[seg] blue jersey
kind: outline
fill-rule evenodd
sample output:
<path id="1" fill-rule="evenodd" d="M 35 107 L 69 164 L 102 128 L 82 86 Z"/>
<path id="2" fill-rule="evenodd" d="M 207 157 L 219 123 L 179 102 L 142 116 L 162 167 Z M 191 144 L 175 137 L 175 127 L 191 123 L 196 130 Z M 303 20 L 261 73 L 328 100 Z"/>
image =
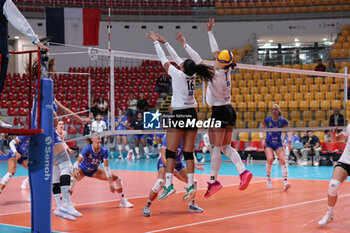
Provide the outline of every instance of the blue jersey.
<path id="1" fill-rule="evenodd" d="M 182 140 L 181 140 L 175 156 L 175 163 L 182 163 L 183 159 L 183 153 Z M 162 142 L 162 147 L 165 148 L 166 148 L 166 136 L 164 136 L 164 138 Z"/>
<path id="2" fill-rule="evenodd" d="M 93 150 L 92 145 L 92 144 L 85 146 L 82 152 L 81 151 L 81 156 L 83 156 L 83 159 L 79 166 L 79 168 L 86 170 L 94 170 L 98 168 L 100 164 L 103 160 L 108 160 L 108 149 L 105 147 L 101 145 L 100 148 L 100 149 L 97 153 Z"/>
<path id="3" fill-rule="evenodd" d="M 265 123 L 267 128 L 282 128 L 288 125 L 288 121 L 284 118 L 283 117 L 279 117 L 277 121 L 274 121 L 271 116 L 264 118 L 264 123 Z M 268 143 L 275 144 L 282 143 L 282 139 L 281 136 L 282 132 L 268 132 L 267 131 L 266 136 L 267 134 L 265 142 Z"/>
<path id="4" fill-rule="evenodd" d="M 120 124 L 116 126 L 116 130 L 126 130 L 126 128 L 122 123 L 122 122 L 124 123 L 128 121 L 126 117 L 126 116 L 123 115 L 123 116 L 120 117 L 120 116 L 117 117 L 115 121 L 117 123 L 121 117 L 121 121 Z"/>
<path id="5" fill-rule="evenodd" d="M 15 145 L 18 153 L 21 154 L 21 157 L 25 157 L 26 158 L 28 156 L 29 142 L 30 137 L 28 136 L 18 136 L 17 138 L 19 142 Z M 14 152 L 11 150 L 9 154 L 10 157 L 14 157 Z"/>

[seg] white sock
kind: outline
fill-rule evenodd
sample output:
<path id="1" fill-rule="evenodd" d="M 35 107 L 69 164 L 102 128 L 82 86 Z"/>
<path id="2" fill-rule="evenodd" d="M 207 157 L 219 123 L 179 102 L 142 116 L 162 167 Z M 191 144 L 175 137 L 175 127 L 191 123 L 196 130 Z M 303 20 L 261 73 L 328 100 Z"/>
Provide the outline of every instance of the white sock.
<path id="1" fill-rule="evenodd" d="M 25 180 L 23 180 L 22 184 L 23 182 L 26 186 L 29 180 L 29 178 L 28 176 Z"/>
<path id="2" fill-rule="evenodd" d="M 73 191 L 73 189 L 77 181 L 77 179 L 73 177 L 71 177 L 70 191 Z"/>
<path id="3" fill-rule="evenodd" d="M 138 156 L 139 154 L 139 147 L 135 147 L 135 151 Z"/>
<path id="4" fill-rule="evenodd" d="M 6 186 L 8 182 L 12 177 L 13 175 L 11 173 L 7 172 L 3 177 L 0 183 L 5 186 Z"/>
<path id="5" fill-rule="evenodd" d="M 270 177 L 271 175 L 272 165 L 270 165 L 266 163 L 266 169 L 267 177 L 271 178 Z"/>
<path id="6" fill-rule="evenodd" d="M 327 210 L 329 213 L 333 213 L 334 209 L 334 207 L 328 206 Z"/>
<path id="7" fill-rule="evenodd" d="M 288 166 L 286 165 L 282 165 L 281 168 L 282 176 L 284 180 L 284 182 L 287 182 L 288 174 Z"/>
<path id="8" fill-rule="evenodd" d="M 166 182 L 165 186 L 168 187 L 172 184 L 173 173 L 166 173 Z"/>
<path id="9" fill-rule="evenodd" d="M 121 144 L 119 145 L 118 143 L 118 150 L 121 156 L 122 152 L 122 145 Z"/>
<path id="10" fill-rule="evenodd" d="M 128 153 L 130 150 L 130 148 L 128 144 L 124 146 L 126 147 L 125 148 Z"/>
<path id="11" fill-rule="evenodd" d="M 149 155 L 149 150 L 147 146 L 145 147 L 144 148 L 145 154 L 148 155 Z"/>
<path id="12" fill-rule="evenodd" d="M 189 173 L 187 174 L 188 180 L 188 186 L 189 188 L 192 184 L 193 186 L 194 180 L 194 173 Z"/>
<path id="13" fill-rule="evenodd" d="M 246 169 L 244 164 L 243 163 L 239 154 L 235 149 L 230 146 L 232 145 L 226 145 L 222 147 L 223 151 L 228 158 L 234 163 L 239 173 L 239 174 L 243 173 Z"/>
<path id="14" fill-rule="evenodd" d="M 211 174 L 210 183 L 214 183 L 217 179 L 217 176 L 219 172 L 222 160 L 221 156 L 221 152 L 220 147 L 213 146 L 215 147 L 212 149 L 211 160 Z"/>
<path id="15" fill-rule="evenodd" d="M 70 187 L 71 186 L 61 186 L 61 194 L 62 192 L 63 203 L 67 205 L 67 206 L 72 205 L 72 204 L 69 191 Z"/>
<path id="16" fill-rule="evenodd" d="M 57 193 L 59 194 L 54 194 L 54 196 L 56 204 L 56 209 L 57 209 L 62 205 L 61 194 L 62 193 Z"/>
<path id="17" fill-rule="evenodd" d="M 162 144 L 158 143 L 160 144 L 157 145 L 159 152 L 159 154 L 162 147 Z"/>

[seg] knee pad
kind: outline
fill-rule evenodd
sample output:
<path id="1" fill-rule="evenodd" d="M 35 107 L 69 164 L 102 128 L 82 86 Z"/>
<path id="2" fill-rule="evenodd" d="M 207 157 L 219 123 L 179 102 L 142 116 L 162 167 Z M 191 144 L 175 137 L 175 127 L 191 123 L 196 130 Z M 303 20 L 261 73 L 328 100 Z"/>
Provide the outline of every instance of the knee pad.
<path id="1" fill-rule="evenodd" d="M 159 192 L 162 188 L 165 182 L 165 180 L 163 179 L 158 179 L 154 185 L 152 189 L 153 192 L 158 193 L 159 193 Z"/>
<path id="2" fill-rule="evenodd" d="M 202 153 L 205 154 L 206 154 L 207 150 L 207 148 L 205 147 L 202 148 Z"/>
<path id="3" fill-rule="evenodd" d="M 193 152 L 184 152 L 186 151 L 183 152 L 184 158 L 186 160 L 194 160 Z"/>
<path id="4" fill-rule="evenodd" d="M 337 180 L 333 179 L 332 178 L 329 184 L 328 194 L 331 196 L 337 196 L 338 194 L 339 189 L 341 185 L 341 182 Z"/>
<path id="5" fill-rule="evenodd" d="M 171 151 L 167 149 L 166 150 L 166 159 L 171 158 L 171 159 L 175 159 L 176 152 Z"/>
<path id="6" fill-rule="evenodd" d="M 52 182 L 53 184 L 61 182 L 60 181 L 60 179 L 61 171 L 59 167 L 60 166 L 53 166 L 52 175 Z"/>
<path id="7" fill-rule="evenodd" d="M 118 143 L 118 150 L 121 151 L 122 151 L 122 145 L 119 145 Z"/>
<path id="8" fill-rule="evenodd" d="M 70 186 L 70 179 L 71 179 L 70 175 L 61 175 L 60 180 L 60 186 Z"/>
<path id="9" fill-rule="evenodd" d="M 66 161 L 60 164 L 59 163 L 59 168 L 61 172 L 60 175 L 60 176 L 64 175 L 68 175 L 70 176 L 72 172 L 73 167 L 70 160 L 68 161 Z"/>
<path id="10" fill-rule="evenodd" d="M 230 149 L 227 147 L 232 147 L 229 145 L 223 145 L 221 148 L 221 152 L 226 155 L 227 153 L 227 149 Z"/>
<path id="11" fill-rule="evenodd" d="M 53 190 L 52 188 L 53 194 L 57 194 L 61 193 L 60 183 L 53 183 Z"/>

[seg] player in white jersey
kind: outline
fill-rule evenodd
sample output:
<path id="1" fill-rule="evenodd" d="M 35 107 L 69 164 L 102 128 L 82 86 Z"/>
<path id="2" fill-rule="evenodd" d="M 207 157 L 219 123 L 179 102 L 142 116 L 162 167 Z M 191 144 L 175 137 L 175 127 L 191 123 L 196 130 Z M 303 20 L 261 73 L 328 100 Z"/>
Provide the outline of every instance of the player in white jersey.
<path id="1" fill-rule="evenodd" d="M 67 152 L 67 146 L 61 139 L 54 127 L 53 150 L 54 163 L 53 165 L 52 176 L 53 192 L 56 203 L 56 208 L 53 213 L 57 216 L 66 219 L 71 220 L 75 220 L 75 217 L 82 217 L 82 214 L 77 211 L 74 207 L 71 201 L 70 194 L 70 184 L 72 169 L 73 167 L 70 160 L 69 156 Z M 54 124 L 56 127 L 58 123 L 57 112 L 61 112 L 66 115 L 70 115 L 73 119 L 78 121 L 84 125 L 89 123 L 89 118 L 82 118 L 66 107 L 64 106 L 58 101 L 55 98 L 53 102 L 54 114 Z M 36 60 L 30 68 L 27 64 L 27 71 L 32 68 L 32 74 L 38 74 L 38 63 Z M 54 72 L 55 60 L 51 58 L 48 63 L 48 70 L 50 73 Z M 35 116 L 33 115 L 32 119 L 34 120 Z"/>
<path id="2" fill-rule="evenodd" d="M 205 162 L 206 161 L 205 158 L 207 151 L 210 151 L 210 142 L 209 137 L 207 133 L 206 133 L 203 135 L 203 139 L 204 145 L 202 149 L 202 158 L 201 162 Z"/>
<path id="3" fill-rule="evenodd" d="M 222 185 L 217 180 L 218 173 L 222 162 L 221 153 L 222 152 L 234 163 L 240 175 L 240 184 L 239 189 L 243 190 L 247 188 L 253 176 L 245 167 L 238 152 L 233 148 L 231 146 L 232 137 L 236 119 L 236 113 L 231 104 L 231 72 L 235 66 L 232 53 L 228 50 L 224 50 L 220 51 L 212 31 L 215 21 L 214 19 L 210 19 L 206 26 L 208 32 L 211 51 L 213 55 L 216 59 L 214 63 L 215 76 L 213 81 L 208 83 L 206 97 L 206 102 L 212 106 L 212 113 L 211 118 L 221 122 L 221 128 L 209 127 L 209 137 L 211 145 L 211 176 L 207 191 L 204 196 L 207 198 L 211 196 L 221 189 Z M 203 63 L 201 58 L 198 53 L 191 48 L 187 43 L 181 32 L 177 33 L 177 39 L 184 47 L 193 60 L 198 64 Z"/>
<path id="4" fill-rule="evenodd" d="M 349 138 L 350 132 L 350 123 L 343 131 L 338 134 L 336 129 L 332 133 L 332 142 L 342 141 L 348 138 L 346 146 L 340 158 L 334 168 L 332 178 L 329 184 L 328 193 L 328 207 L 327 212 L 324 216 L 318 223 L 321 227 L 325 227 L 329 223 L 334 220 L 334 208 L 337 201 L 339 188 L 343 182 L 347 179 L 350 174 L 350 142 Z"/>
<path id="5" fill-rule="evenodd" d="M 192 199 L 196 192 L 194 185 L 194 160 L 193 153 L 195 141 L 197 133 L 197 125 L 191 123 L 197 123 L 197 115 L 195 107 L 197 107 L 197 103 L 194 97 L 195 78 L 196 74 L 203 80 L 208 81 L 212 81 L 213 77 L 213 70 L 205 65 L 196 65 L 194 61 L 190 59 L 182 60 L 171 46 L 164 38 L 151 32 L 145 36 L 152 40 L 157 54 L 165 70 L 171 77 L 172 82 L 173 94 L 171 101 L 171 105 L 173 109 L 172 114 L 173 117 L 169 119 L 169 128 L 167 129 L 166 152 L 166 181 L 163 193 L 158 199 L 161 200 L 168 197 L 176 192 L 173 186 L 172 181 L 175 164 L 175 154 L 182 138 L 183 141 L 183 153 L 187 168 L 188 186 L 186 193 L 182 200 L 187 201 Z M 160 42 L 164 44 L 173 59 L 180 68 L 179 70 L 168 61 L 162 48 Z"/>

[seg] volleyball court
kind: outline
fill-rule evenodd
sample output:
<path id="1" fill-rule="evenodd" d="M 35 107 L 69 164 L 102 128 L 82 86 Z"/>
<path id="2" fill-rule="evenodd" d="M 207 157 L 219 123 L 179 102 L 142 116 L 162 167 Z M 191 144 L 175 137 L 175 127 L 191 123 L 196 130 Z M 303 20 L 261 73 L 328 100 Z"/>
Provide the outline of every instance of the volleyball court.
<path id="1" fill-rule="evenodd" d="M 92 179 L 87 177 L 77 183 L 72 196 L 76 209 L 84 215 L 75 221 L 68 221 L 52 215 L 52 230 L 60 232 L 127 232 L 217 232 L 221 231 L 232 232 L 269 232 L 347 232 L 350 226 L 346 211 L 350 203 L 350 186 L 347 181 L 342 185 L 336 209 L 335 221 L 325 229 L 319 228 L 317 223 L 326 209 L 327 191 L 333 167 L 295 166 L 295 159 L 290 156 L 289 177 L 292 187 L 288 192 L 284 192 L 279 165 L 274 166 L 272 172 L 272 189 L 266 189 L 266 177 L 263 152 L 258 143 L 258 132 L 272 131 L 267 129 L 257 129 L 261 121 L 269 115 L 272 104 L 279 104 L 282 115 L 289 120 L 291 131 L 299 135 L 304 131 L 311 130 L 322 135 L 325 129 L 330 129 L 326 123 L 331 109 L 336 107 L 346 109 L 346 98 L 339 90 L 346 90 L 348 75 L 340 74 L 320 73 L 309 70 L 288 69 L 292 67 L 267 67 L 238 64 L 237 69 L 231 76 L 233 97 L 232 101 L 238 116 L 233 145 L 245 158 L 255 162 L 245 165 L 255 176 L 246 190 L 240 192 L 238 173 L 232 165 L 224 162 L 219 175 L 219 179 L 224 188 L 208 200 L 203 197 L 205 192 L 210 172 L 210 162 L 204 165 L 205 171 L 196 171 L 195 175 L 199 185 L 196 200 L 199 205 L 204 209 L 204 213 L 189 213 L 182 199 L 184 184 L 176 180 L 175 187 L 179 192 L 167 200 L 153 202 L 151 218 L 142 216 L 142 209 L 148 198 L 148 194 L 157 178 L 156 167 L 156 159 L 131 160 L 124 151 L 125 160 L 116 159 L 118 152 L 115 143 L 110 140 L 113 136 L 122 133 L 127 135 L 132 149 L 132 141 L 134 133 L 153 134 L 160 131 L 145 130 L 141 131 L 128 130 L 123 132 L 115 131 L 114 122 L 117 110 L 127 107 L 126 103 L 130 93 L 137 95 L 144 93 L 153 110 L 159 109 L 164 114 L 168 112 L 169 96 L 162 100 L 155 93 L 155 80 L 162 71 L 160 64 L 154 55 L 122 52 L 114 51 L 110 54 L 102 50 L 89 51 L 90 58 L 94 60 L 84 67 L 71 67 L 68 73 L 54 75 L 56 97 L 68 106 L 76 105 L 75 111 L 85 116 L 84 104 L 92 98 L 89 91 L 97 96 L 107 93 L 111 111 L 107 118 L 112 127 L 100 135 L 110 137 L 106 146 L 110 151 L 110 166 L 113 172 L 122 177 L 126 196 L 134 208 L 119 208 L 119 196 L 110 192 L 107 182 Z M 20 184 L 26 175 L 26 171 L 18 167 L 18 176 L 13 178 L 4 192 L 0 195 L 0 227 L 15 233 L 16 227 L 30 227 L 30 204 L 27 200 L 28 190 L 20 190 Z M 199 119 L 205 120 L 210 117 L 210 110 L 203 97 L 206 84 L 200 82 L 196 85 L 195 94 L 199 106 L 197 110 Z M 69 134 L 68 141 L 72 141 L 79 147 L 85 146 L 87 136 L 83 136 L 80 130 L 80 125 L 67 121 L 65 126 Z M 328 143 L 322 144 L 322 158 L 337 160 L 343 141 L 338 149 L 327 150 Z M 67 87 L 75 85 L 82 92 L 71 93 Z M 200 130 L 196 145 L 199 145 L 205 130 Z M 157 149 L 152 141 L 150 147 L 157 155 Z M 66 95 L 61 95 L 58 90 L 67 89 Z M 91 76 L 91 83 L 86 83 L 86 76 Z M 60 55 L 56 52 L 56 63 Z M 281 129 L 273 129 L 273 131 L 286 131 Z"/>

